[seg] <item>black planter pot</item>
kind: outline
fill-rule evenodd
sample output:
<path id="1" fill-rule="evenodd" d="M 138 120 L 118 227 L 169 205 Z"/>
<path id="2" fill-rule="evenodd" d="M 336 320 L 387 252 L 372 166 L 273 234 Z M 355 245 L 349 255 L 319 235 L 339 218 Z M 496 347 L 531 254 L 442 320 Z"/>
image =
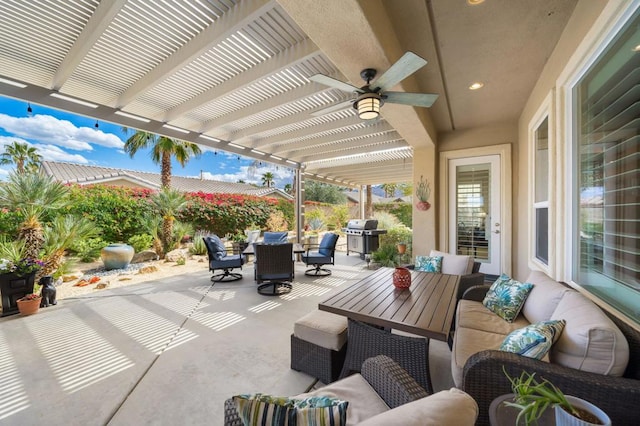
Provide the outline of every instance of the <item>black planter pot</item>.
<path id="1" fill-rule="evenodd" d="M 35 277 L 35 273 L 23 276 L 19 276 L 13 273 L 9 274 L 0 274 L 0 294 L 2 302 L 2 317 L 19 313 L 17 305 L 17 300 L 33 292 Z"/>

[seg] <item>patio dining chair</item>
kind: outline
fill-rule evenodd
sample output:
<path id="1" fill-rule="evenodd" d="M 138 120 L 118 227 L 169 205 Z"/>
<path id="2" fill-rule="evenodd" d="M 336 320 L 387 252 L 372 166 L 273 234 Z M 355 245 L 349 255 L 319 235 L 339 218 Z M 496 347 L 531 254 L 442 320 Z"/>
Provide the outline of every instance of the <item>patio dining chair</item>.
<path id="1" fill-rule="evenodd" d="M 202 237 L 207 249 L 209 264 L 209 270 L 214 272 L 210 280 L 214 282 L 228 282 L 242 279 L 242 274 L 231 272 L 234 269 L 241 268 L 245 261 L 243 254 L 228 254 L 228 250 L 218 236 L 214 235 Z M 222 270 L 222 272 L 215 274 L 216 270 Z"/>
<path id="2" fill-rule="evenodd" d="M 331 275 L 331 270 L 322 267 L 326 265 L 334 265 L 335 248 L 339 237 L 338 234 L 332 233 L 326 233 L 318 246 L 309 246 L 306 252 L 302 256 L 302 260 L 307 266 L 311 265 L 314 267 L 305 271 L 305 275 L 312 276 L 326 276 Z M 317 247 L 317 251 L 311 251 L 313 247 Z"/>
<path id="3" fill-rule="evenodd" d="M 255 278 L 258 285 L 258 293 L 265 295 L 277 295 L 290 292 L 292 288 L 291 282 L 293 281 L 294 275 L 293 243 L 275 244 L 264 244 L 254 243 L 255 257 Z"/>

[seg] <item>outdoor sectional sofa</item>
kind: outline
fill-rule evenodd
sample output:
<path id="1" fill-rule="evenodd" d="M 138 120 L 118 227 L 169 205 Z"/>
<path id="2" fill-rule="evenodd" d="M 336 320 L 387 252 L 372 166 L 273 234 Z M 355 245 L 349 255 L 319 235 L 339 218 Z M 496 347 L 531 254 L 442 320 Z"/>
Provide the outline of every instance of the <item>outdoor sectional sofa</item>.
<path id="1" fill-rule="evenodd" d="M 488 285 L 473 287 L 466 291 L 458 303 L 452 352 L 452 372 L 455 384 L 473 397 L 479 405 L 480 411 L 477 424 L 489 424 L 488 409 L 494 398 L 512 391 L 504 370 L 512 377 L 519 376 L 523 370 L 550 381 L 567 394 L 585 399 L 597 405 L 609 415 L 614 425 L 637 425 L 640 417 L 640 332 L 617 318 L 605 312 L 586 297 L 540 272 L 532 272 L 526 282 L 534 284 L 517 318 L 510 324 L 483 306 L 482 302 L 488 289 Z M 565 328 L 547 356 L 540 360 L 498 350 L 505 337 L 512 331 L 526 326 L 531 323 L 550 320 L 561 319 L 566 320 Z"/>

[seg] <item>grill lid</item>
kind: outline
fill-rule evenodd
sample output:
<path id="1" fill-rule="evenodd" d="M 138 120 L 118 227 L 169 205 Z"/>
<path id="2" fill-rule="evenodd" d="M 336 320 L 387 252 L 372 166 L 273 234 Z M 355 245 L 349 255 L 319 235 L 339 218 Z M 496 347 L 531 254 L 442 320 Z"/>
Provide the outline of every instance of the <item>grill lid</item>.
<path id="1" fill-rule="evenodd" d="M 376 229 L 378 224 L 378 220 L 372 219 L 351 219 L 347 225 L 347 229 L 352 230 L 369 230 Z"/>

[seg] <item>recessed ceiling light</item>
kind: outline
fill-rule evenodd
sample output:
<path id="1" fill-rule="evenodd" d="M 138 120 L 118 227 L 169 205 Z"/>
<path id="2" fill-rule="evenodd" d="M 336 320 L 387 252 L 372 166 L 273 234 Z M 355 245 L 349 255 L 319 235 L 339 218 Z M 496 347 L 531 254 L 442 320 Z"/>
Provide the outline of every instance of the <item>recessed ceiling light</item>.
<path id="1" fill-rule="evenodd" d="M 470 90 L 477 90 L 483 87 L 484 85 L 484 83 L 480 82 L 473 82 L 469 87 Z"/>
<path id="2" fill-rule="evenodd" d="M 474 5 L 478 5 L 484 2 L 486 0 L 467 0 L 467 2 L 468 4 L 473 6 Z"/>

